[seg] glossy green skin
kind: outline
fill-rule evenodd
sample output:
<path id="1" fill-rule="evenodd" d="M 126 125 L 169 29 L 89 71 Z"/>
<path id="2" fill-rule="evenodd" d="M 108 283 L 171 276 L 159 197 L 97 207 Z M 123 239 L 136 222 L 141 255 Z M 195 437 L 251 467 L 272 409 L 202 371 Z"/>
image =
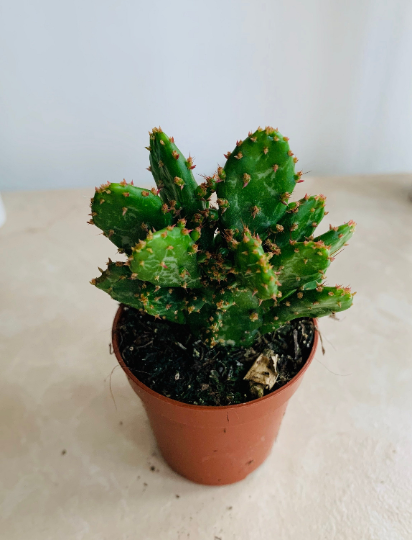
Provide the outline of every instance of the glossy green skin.
<path id="1" fill-rule="evenodd" d="M 281 285 L 279 287 L 282 293 L 287 291 L 296 289 L 311 281 L 315 280 L 324 273 L 330 264 L 330 252 L 324 247 L 317 247 L 314 242 L 299 242 L 293 245 L 289 245 L 282 249 L 282 253 L 278 256 L 274 255 L 271 261 L 275 268 L 279 269 L 278 279 Z"/>
<path id="2" fill-rule="evenodd" d="M 131 277 L 131 273 L 128 267 L 124 265 L 118 266 L 122 263 L 109 263 L 106 271 L 102 272 L 101 276 L 95 279 L 93 284 L 98 288 L 110 294 L 112 298 L 122 303 L 144 311 L 151 315 L 157 316 L 178 323 L 183 324 L 187 322 L 186 317 L 187 314 L 184 294 L 182 290 L 177 288 L 158 288 L 150 283 L 147 283 Z"/>
<path id="3" fill-rule="evenodd" d="M 230 346 L 249 346 L 253 344 L 263 320 L 263 310 L 261 309 L 259 301 L 251 291 L 242 287 L 236 287 L 231 290 L 227 289 L 221 294 L 215 293 L 214 304 L 210 303 L 206 304 L 198 313 L 192 313 L 188 320 L 192 332 L 205 341 L 213 345 L 217 343 L 221 343 Z M 219 307 L 222 300 L 223 306 Z M 258 317 L 255 319 L 254 314 Z"/>
<path id="4" fill-rule="evenodd" d="M 226 176 L 225 180 L 217 184 L 216 192 L 218 197 L 228 202 L 228 208 L 221 207 L 220 218 L 223 227 L 234 230 L 243 231 L 243 227 L 247 226 L 251 232 L 265 235 L 270 227 L 276 224 L 286 211 L 289 197 L 295 186 L 297 178 L 294 171 L 294 162 L 292 156 L 288 155 L 290 149 L 288 143 L 278 131 L 268 129 L 255 132 L 236 147 L 227 160 L 224 169 Z M 245 175 L 250 175 L 250 181 L 245 180 Z M 254 213 L 254 206 L 259 210 Z M 240 152 L 243 156 L 238 159 Z M 276 164 L 279 168 L 274 171 Z M 256 137 L 256 142 L 251 141 Z"/>
<path id="5" fill-rule="evenodd" d="M 150 159 L 152 172 L 160 191 L 160 196 L 127 184 L 107 184 L 100 187 L 92 200 L 92 221 L 129 257 L 126 263 L 110 263 L 107 270 L 91 282 L 118 301 L 160 318 L 187 325 L 191 332 L 211 346 L 221 343 L 230 346 L 251 346 L 259 334 L 270 332 L 296 317 L 320 317 L 348 308 L 353 303 L 349 289 L 323 287 L 325 272 L 332 259 L 331 254 L 337 252 L 353 233 L 354 223 L 350 222 L 309 241 L 324 214 L 324 196 L 306 197 L 294 203 L 287 202 L 300 173 L 294 174 L 294 162 L 287 140 L 272 128 L 260 129 L 238 144 L 224 167 L 200 186 L 196 185 L 190 168 L 193 162 L 185 159 L 174 143 L 159 129 L 154 129 L 150 136 Z M 217 190 L 219 211 L 209 207 L 211 194 Z"/>
<path id="6" fill-rule="evenodd" d="M 321 197 L 313 197 L 303 198 L 297 202 L 293 202 L 288 205 L 286 212 L 278 224 L 284 230 L 280 231 L 275 227 L 273 227 L 269 236 L 270 241 L 276 244 L 279 250 L 289 245 L 290 241 L 301 241 L 310 237 L 323 218 L 324 216 L 325 199 Z"/>
<path id="7" fill-rule="evenodd" d="M 235 251 L 235 265 L 241 277 L 242 282 L 251 290 L 256 293 L 257 297 L 262 300 L 266 300 L 270 298 L 276 298 L 277 290 L 277 278 L 268 259 L 268 255 L 263 250 L 260 239 L 252 236 L 249 231 L 245 231 L 242 239 L 237 245 Z"/>
<path id="8" fill-rule="evenodd" d="M 353 294 L 342 288 L 334 287 L 323 287 L 321 291 L 313 290 L 300 292 L 296 292 L 278 306 L 266 312 L 263 318 L 263 323 L 260 329 L 261 333 L 264 334 L 275 330 L 287 322 L 298 317 L 310 317 L 314 318 L 326 316 L 330 314 L 348 309 L 353 304 Z M 299 298 L 299 294 L 304 295 Z"/>
<path id="9" fill-rule="evenodd" d="M 352 236 L 355 230 L 355 223 L 348 223 L 340 226 L 335 229 L 331 229 L 325 233 L 315 238 L 315 241 L 323 241 L 325 245 L 329 247 L 331 254 L 334 254 L 342 248 L 349 240 Z"/>
<path id="10" fill-rule="evenodd" d="M 160 195 L 165 204 L 173 200 L 177 201 L 178 205 L 181 209 L 181 216 L 190 217 L 199 210 L 204 209 L 205 205 L 196 195 L 196 191 L 198 186 L 193 176 L 189 163 L 178 148 L 162 130 L 154 129 L 150 135 L 150 161 L 151 171 L 153 175 L 157 186 L 160 190 Z M 176 177 L 180 178 L 183 182 L 182 187 L 174 182 Z M 173 155 L 173 151 L 178 155 L 177 159 Z"/>
<path id="11" fill-rule="evenodd" d="M 263 320 L 262 315 L 262 311 L 259 305 L 259 299 L 254 296 L 251 290 L 244 289 L 233 293 L 234 305 L 225 312 L 222 313 L 221 320 L 221 325 L 215 337 L 216 341 L 233 346 L 240 345 L 246 347 L 251 346 L 256 338 Z M 252 319 L 252 315 L 257 315 L 258 319 Z"/>
<path id="12" fill-rule="evenodd" d="M 162 212 L 162 200 L 151 192 L 134 186 L 112 183 L 98 189 L 95 194 L 91 206 L 93 223 L 103 231 L 104 235 L 110 239 L 116 246 L 129 253 L 132 247 L 141 239 L 146 237 L 148 230 L 155 229 L 161 229 L 172 223 L 172 214 Z"/>
<path id="13" fill-rule="evenodd" d="M 130 258 L 130 269 L 140 280 L 149 282 L 162 287 L 200 287 L 200 270 L 198 265 L 193 241 L 186 229 L 180 226 L 158 231 L 145 241 L 136 245 Z"/>

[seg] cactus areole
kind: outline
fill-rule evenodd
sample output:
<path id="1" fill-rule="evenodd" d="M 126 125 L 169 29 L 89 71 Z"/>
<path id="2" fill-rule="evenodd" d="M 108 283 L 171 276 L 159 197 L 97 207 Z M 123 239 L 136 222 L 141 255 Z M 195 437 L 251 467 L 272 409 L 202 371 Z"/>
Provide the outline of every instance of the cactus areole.
<path id="1" fill-rule="evenodd" d="M 157 127 L 150 132 L 149 152 L 150 166 L 157 188 L 143 189 L 126 182 L 102 184 L 91 200 L 91 223 L 100 228 L 105 236 L 115 244 L 125 260 L 116 262 L 109 261 L 106 269 L 90 283 L 110 294 L 113 299 L 160 319 L 187 326 L 188 331 L 209 348 L 222 345 L 229 348 L 250 347 L 265 334 L 272 333 L 290 321 L 301 317 L 317 318 L 348 309 L 352 305 L 353 294 L 348 286 L 325 286 L 325 273 L 332 261 L 354 232 L 355 223 L 350 221 L 318 236 L 314 232 L 326 213 L 324 195 L 307 196 L 292 203 L 291 198 L 295 185 L 303 181 L 301 172 L 295 172 L 296 159 L 289 146 L 289 140 L 274 128 L 257 129 L 225 155 L 226 163 L 198 186 L 193 175 L 193 159 L 184 156 L 173 140 Z M 212 194 L 216 194 L 216 204 L 211 202 Z"/>

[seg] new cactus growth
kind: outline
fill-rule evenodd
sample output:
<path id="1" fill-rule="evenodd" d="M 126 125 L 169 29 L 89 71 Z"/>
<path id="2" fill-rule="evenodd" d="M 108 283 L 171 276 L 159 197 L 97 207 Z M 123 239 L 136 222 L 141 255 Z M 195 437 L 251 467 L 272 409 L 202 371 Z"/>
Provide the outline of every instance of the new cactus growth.
<path id="1" fill-rule="evenodd" d="M 105 184 L 98 188 L 91 202 L 92 220 L 128 259 L 114 263 L 109 261 L 107 269 L 91 283 L 108 293 L 116 300 L 160 318 L 188 326 L 191 332 L 212 347 L 219 343 L 229 346 L 251 346 L 258 335 L 272 332 L 287 322 L 299 317 L 322 317 L 351 307 L 353 296 L 349 288 L 324 286 L 325 272 L 337 253 L 353 234 L 356 225 L 352 220 L 315 238 L 314 232 L 324 216 L 325 197 L 320 195 L 289 202 L 295 185 L 301 181 L 302 173 L 295 173 L 296 159 L 290 149 L 288 140 L 275 129 L 268 127 L 249 134 L 245 141 L 238 141 L 233 151 L 226 154 L 226 165 L 198 186 L 193 177 L 193 158 L 186 159 L 170 137 L 159 128 L 154 128 L 150 135 L 150 168 L 158 189 L 145 190 L 124 182 Z M 212 206 L 211 198 L 216 192 L 218 209 Z"/>

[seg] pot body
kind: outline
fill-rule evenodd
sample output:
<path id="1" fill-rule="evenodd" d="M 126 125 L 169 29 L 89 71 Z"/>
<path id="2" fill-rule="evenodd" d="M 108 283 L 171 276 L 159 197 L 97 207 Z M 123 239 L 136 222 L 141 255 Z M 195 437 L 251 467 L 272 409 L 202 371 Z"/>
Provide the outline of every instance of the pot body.
<path id="1" fill-rule="evenodd" d="M 167 463 L 179 474 L 197 483 L 212 485 L 230 484 L 241 480 L 263 463 L 269 454 L 276 438 L 289 400 L 298 387 L 314 356 L 318 342 L 318 332 L 315 332 L 312 350 L 306 363 L 297 375 L 283 387 L 259 399 L 242 404 L 218 407 L 190 405 L 163 396 L 152 390 L 138 380 L 125 365 L 120 353 L 117 335 L 117 326 L 124 307 L 120 306 L 114 321 L 112 335 L 114 352 L 132 387 L 143 403 L 160 450 Z"/>

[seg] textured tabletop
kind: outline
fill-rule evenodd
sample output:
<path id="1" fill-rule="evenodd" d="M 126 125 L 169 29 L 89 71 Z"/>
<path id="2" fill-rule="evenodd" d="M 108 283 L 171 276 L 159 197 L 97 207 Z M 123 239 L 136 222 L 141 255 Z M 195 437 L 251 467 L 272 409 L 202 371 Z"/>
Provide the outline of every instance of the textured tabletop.
<path id="1" fill-rule="evenodd" d="M 230 540 L 411 540 L 412 532 L 412 205 L 408 198 L 412 175 L 310 179 L 299 186 L 299 193 L 326 193 L 328 214 L 319 230 L 353 219 L 359 224 L 355 236 L 328 271 L 329 284 L 350 284 L 358 292 L 352 310 L 319 321 L 326 353 L 319 352 L 287 410 L 278 440 L 266 463 L 241 483 L 222 487 L 206 487 L 191 483 L 172 472 L 159 455 L 144 411 L 109 350 L 110 330 L 117 303 L 88 284 L 109 257 L 115 258 L 115 248 L 97 229 L 86 224 L 90 190 L 3 193 L 8 220 L 0 230 L 0 444 L 1 460 L 0 483 L 0 537 L 9 540 L 106 540 Z"/>

